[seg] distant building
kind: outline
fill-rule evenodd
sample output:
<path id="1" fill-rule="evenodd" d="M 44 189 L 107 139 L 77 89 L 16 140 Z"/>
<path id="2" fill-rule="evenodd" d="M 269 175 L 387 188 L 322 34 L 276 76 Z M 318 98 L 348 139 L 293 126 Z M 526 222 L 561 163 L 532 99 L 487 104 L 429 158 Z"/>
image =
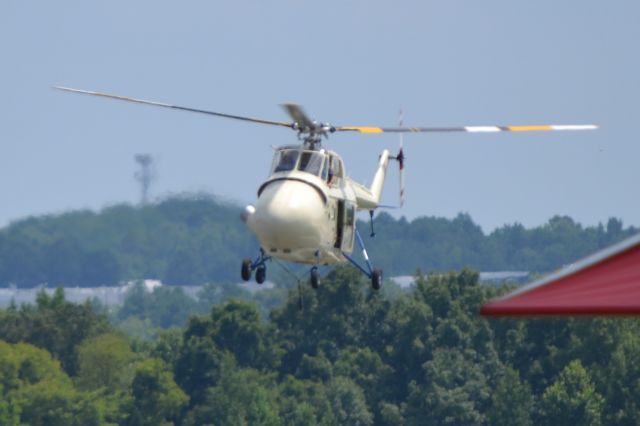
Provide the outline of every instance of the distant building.
<path id="1" fill-rule="evenodd" d="M 530 273 L 525 271 L 499 271 L 495 272 L 479 272 L 479 280 L 481 284 L 494 285 L 498 285 L 506 283 L 511 283 L 524 284 L 530 279 Z M 392 277 L 389 279 L 393 281 L 403 288 L 409 288 L 415 284 L 415 276 L 407 275 Z"/>

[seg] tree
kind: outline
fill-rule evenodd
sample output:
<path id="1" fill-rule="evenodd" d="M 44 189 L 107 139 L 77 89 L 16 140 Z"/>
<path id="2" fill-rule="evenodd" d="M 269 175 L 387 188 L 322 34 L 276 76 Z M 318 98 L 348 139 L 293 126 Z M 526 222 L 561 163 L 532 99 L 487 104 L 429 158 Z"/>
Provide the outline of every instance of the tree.
<path id="1" fill-rule="evenodd" d="M 174 372 L 179 384 L 191 398 L 191 405 L 200 404 L 204 400 L 206 389 L 215 385 L 220 377 L 223 354 L 216 346 L 210 336 L 211 320 L 203 316 L 195 316 L 190 318 L 189 323 L 183 335 L 181 347 L 174 366 Z"/>
<path id="2" fill-rule="evenodd" d="M 280 417 L 286 425 L 304 426 L 311 425 L 329 425 L 336 424 L 337 420 L 335 419 L 327 393 L 327 386 L 322 382 L 307 380 L 301 380 L 289 375 L 280 380 L 278 389 L 280 412 Z"/>
<path id="3" fill-rule="evenodd" d="M 189 398 L 175 382 L 172 373 L 162 360 L 154 358 L 148 358 L 137 366 L 131 387 L 132 399 L 129 405 L 125 408 L 127 416 L 126 424 L 133 426 L 149 426 L 174 424 L 173 421 L 177 419 L 181 411 L 188 403 Z"/>
<path id="4" fill-rule="evenodd" d="M 86 339 L 77 347 L 78 357 L 78 375 L 76 379 L 77 384 L 80 389 L 89 391 L 103 388 L 109 393 L 123 392 L 128 389 L 132 379 L 134 356 L 125 338 L 112 332 Z"/>
<path id="5" fill-rule="evenodd" d="M 46 381 L 42 381 L 32 385 L 24 387 L 16 396 L 21 406 L 21 412 L 20 421 L 24 424 L 39 426 L 97 426 L 101 424 L 101 415 L 97 408 L 90 399 L 90 395 L 83 395 L 74 390 L 70 385 L 62 386 Z"/>
<path id="6" fill-rule="evenodd" d="M 337 267 L 323 279 L 320 288 L 315 291 L 304 289 L 304 311 L 300 310 L 297 290 L 291 291 L 286 304 L 271 312 L 272 321 L 278 332 L 282 346 L 288 348 L 281 363 L 283 373 L 294 374 L 305 354 L 315 356 L 321 351 L 329 361 L 333 362 L 338 358 L 340 348 L 348 346 L 356 346 L 362 343 L 360 339 L 364 338 L 369 325 L 368 308 L 365 295 L 369 288 L 358 271 L 350 267 Z"/>
<path id="7" fill-rule="evenodd" d="M 27 342 L 47 350 L 57 359 L 61 362 L 63 369 L 69 374 L 74 376 L 77 372 L 77 359 L 76 346 L 86 338 L 110 331 L 111 328 L 105 316 L 97 314 L 90 303 L 79 305 L 65 300 L 63 288 L 58 288 L 51 297 L 43 290 L 38 293 L 35 307 L 28 305 L 24 305 L 20 308 L 14 308 L 6 310 L 0 323 L 0 338 L 8 342 Z"/>
<path id="8" fill-rule="evenodd" d="M 151 296 L 151 302 L 149 316 L 153 324 L 162 328 L 176 327 L 185 325 L 189 315 L 197 310 L 197 303 L 193 298 L 186 294 L 182 288 L 176 287 L 164 287 L 155 288 Z"/>
<path id="9" fill-rule="evenodd" d="M 148 318 L 148 312 L 150 308 L 150 299 L 148 296 L 148 292 L 143 281 L 137 281 L 127 289 L 123 303 L 118 311 L 117 316 L 121 321 L 133 316 L 142 319 Z"/>
<path id="10" fill-rule="evenodd" d="M 633 425 L 640 424 L 640 402 L 637 397 L 640 393 L 640 370 L 638 366 L 640 362 L 640 334 L 638 330 L 638 323 L 636 319 L 612 320 L 619 335 L 616 346 L 605 348 L 602 355 L 610 355 L 610 360 L 594 368 L 595 372 L 594 377 L 598 376 L 597 383 L 601 384 L 600 389 L 604 389 L 603 395 L 606 399 L 605 411 L 606 415 L 603 420 L 603 424 L 621 425 Z"/>
<path id="11" fill-rule="evenodd" d="M 197 257 L 193 255 L 193 250 L 179 249 L 171 256 L 167 264 L 166 270 L 163 276 L 163 281 L 168 284 L 173 285 L 196 285 L 206 281 L 206 276 L 202 269 Z"/>
<path id="12" fill-rule="evenodd" d="M 223 351 L 228 351 L 233 354 L 239 365 L 259 368 L 265 366 L 270 366 L 278 362 L 279 358 L 275 349 L 268 344 L 266 330 L 260 320 L 258 311 L 254 303 L 233 300 L 221 306 L 213 306 L 211 313 L 211 335 L 217 347 Z"/>
<path id="13" fill-rule="evenodd" d="M 393 369 L 388 365 L 384 363 L 379 355 L 368 347 L 361 348 L 347 347 L 342 350 L 340 356 L 334 365 L 335 375 L 349 378 L 362 388 L 365 394 L 367 403 L 370 407 L 375 407 L 379 401 L 381 401 L 388 392 L 387 385 L 394 380 L 393 376 Z"/>
<path id="14" fill-rule="evenodd" d="M 62 370 L 58 361 L 54 360 L 47 351 L 22 343 L 13 345 L 0 341 L 0 410 L 0 421 L 4 424 L 54 425 L 98 425 L 101 421 L 101 414 L 94 400 L 95 395 L 79 393 L 75 390 L 70 379 Z"/>
<path id="15" fill-rule="evenodd" d="M 369 425 L 373 424 L 373 416 L 367 405 L 362 389 L 350 379 L 343 377 L 336 377 L 327 384 L 327 397 L 330 403 L 337 424 L 358 426 L 361 425 Z"/>
<path id="16" fill-rule="evenodd" d="M 485 420 L 484 407 L 489 399 L 490 391 L 486 377 L 480 365 L 473 361 L 473 352 L 449 348 L 445 349 L 438 348 L 434 352 L 433 359 L 423 364 L 423 371 L 425 375 L 423 384 L 414 381 L 409 384 L 409 393 L 405 415 L 408 424 L 412 425 L 431 424 L 435 425 L 448 424 L 482 424 Z"/>
<path id="17" fill-rule="evenodd" d="M 596 390 L 587 372 L 579 360 L 574 360 L 565 367 L 554 383 L 547 388 L 543 393 L 539 408 L 540 423 L 547 425 L 600 425 L 604 400 Z"/>
<path id="18" fill-rule="evenodd" d="M 87 251 L 82 257 L 82 263 L 81 278 L 74 283 L 88 287 L 94 287 L 108 285 L 117 285 L 121 278 L 121 267 L 115 254 L 111 251 L 104 249 Z"/>
<path id="19" fill-rule="evenodd" d="M 236 369 L 231 358 L 226 358 L 224 367 L 219 381 L 215 386 L 208 389 L 205 402 L 196 408 L 191 415 L 191 424 L 203 424 L 246 425 L 269 426 L 281 425 L 277 401 L 278 397 L 275 384 L 271 376 L 265 375 L 253 369 Z"/>
<path id="20" fill-rule="evenodd" d="M 504 425 L 518 425 L 527 426 L 532 424 L 531 416 L 533 405 L 533 396 L 527 383 L 523 383 L 520 379 L 518 371 L 514 370 L 510 367 L 506 367 L 504 373 L 491 396 L 492 406 L 489 412 L 489 424 L 497 426 Z"/>

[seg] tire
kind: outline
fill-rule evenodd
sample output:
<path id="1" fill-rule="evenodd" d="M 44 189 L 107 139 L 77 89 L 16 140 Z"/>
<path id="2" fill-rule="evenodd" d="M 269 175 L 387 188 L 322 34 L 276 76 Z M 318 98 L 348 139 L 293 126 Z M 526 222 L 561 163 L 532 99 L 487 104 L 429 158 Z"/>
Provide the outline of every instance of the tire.
<path id="1" fill-rule="evenodd" d="M 319 288 L 320 282 L 320 275 L 317 268 L 313 267 L 311 270 L 310 275 L 310 279 L 311 287 L 315 289 Z"/>
<path id="2" fill-rule="evenodd" d="M 371 280 L 372 288 L 377 291 L 381 288 L 382 278 L 382 270 L 378 268 L 374 268 L 372 273 Z"/>
<path id="3" fill-rule="evenodd" d="M 266 268 L 263 264 L 262 266 L 257 267 L 255 277 L 257 284 L 263 284 L 266 278 Z"/>
<path id="4" fill-rule="evenodd" d="M 249 259 L 244 259 L 242 263 L 241 272 L 241 277 L 244 281 L 248 281 L 251 279 L 252 267 L 251 269 L 252 263 L 253 262 Z"/>

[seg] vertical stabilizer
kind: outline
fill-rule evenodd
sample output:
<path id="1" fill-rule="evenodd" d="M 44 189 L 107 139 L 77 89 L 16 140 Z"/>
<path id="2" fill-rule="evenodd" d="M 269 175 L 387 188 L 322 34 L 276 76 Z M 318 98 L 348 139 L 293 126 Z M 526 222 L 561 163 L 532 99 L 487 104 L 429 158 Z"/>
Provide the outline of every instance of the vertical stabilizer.
<path id="1" fill-rule="evenodd" d="M 377 208 L 380 200 L 384 184 L 388 165 L 390 159 L 388 150 L 384 150 L 380 156 L 379 162 L 371 186 L 368 188 L 361 184 L 350 179 L 351 184 L 356 196 L 357 208 L 370 210 Z"/>
<path id="2" fill-rule="evenodd" d="M 389 150 L 384 150 L 380 156 L 379 164 L 373 179 L 370 189 L 370 191 L 376 204 L 378 204 L 380 200 L 385 180 L 386 174 L 387 169 L 389 161 Z"/>

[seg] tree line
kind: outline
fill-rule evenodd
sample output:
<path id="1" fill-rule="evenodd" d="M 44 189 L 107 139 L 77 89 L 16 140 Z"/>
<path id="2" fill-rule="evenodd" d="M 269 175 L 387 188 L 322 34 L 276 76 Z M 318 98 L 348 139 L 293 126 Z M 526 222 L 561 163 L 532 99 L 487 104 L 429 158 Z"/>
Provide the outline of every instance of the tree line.
<path id="1" fill-rule="evenodd" d="M 141 279 L 159 279 L 170 285 L 199 285 L 209 282 L 238 282 L 240 259 L 257 255 L 258 242 L 239 219 L 240 207 L 217 200 L 210 196 L 181 196 L 144 206 L 116 205 L 98 212 L 80 211 L 23 219 L 0 230 L 0 286 L 32 287 L 44 284 L 51 286 L 85 286 L 116 285 L 120 282 Z M 585 227 L 567 217 L 555 216 L 544 225 L 528 229 L 519 224 L 506 225 L 486 235 L 467 213 L 453 218 L 422 217 L 409 221 L 382 213 L 375 218 L 376 237 L 365 241 L 374 263 L 385 271 L 386 276 L 412 274 L 419 268 L 424 271 L 440 271 L 472 267 L 482 271 L 519 270 L 534 272 L 549 272 L 636 232 L 633 227 L 624 228 L 620 220 L 612 218 L 604 225 Z M 358 221 L 362 236 L 370 234 L 368 221 Z"/>
<path id="2" fill-rule="evenodd" d="M 291 289 L 283 302 L 272 309 L 266 319 L 254 303 L 235 299 L 212 305 L 206 313 L 191 316 L 183 327 L 163 331 L 150 340 L 135 340 L 120 332 L 90 304 L 76 305 L 66 301 L 61 288 L 52 297 L 41 291 L 35 305 L 13 306 L 0 311 L 0 424 L 95 425 L 249 425 L 440 425 L 445 424 L 508 425 L 628 425 L 640 422 L 637 392 L 640 381 L 640 323 L 637 319 L 609 318 L 525 319 L 483 319 L 477 315 L 480 305 L 510 289 L 479 286 L 477 273 L 470 270 L 417 277 L 417 286 L 409 292 L 373 292 L 363 277 L 351 268 L 336 268 L 326 277 L 318 290 L 302 287 L 303 309 L 296 289 Z"/>

